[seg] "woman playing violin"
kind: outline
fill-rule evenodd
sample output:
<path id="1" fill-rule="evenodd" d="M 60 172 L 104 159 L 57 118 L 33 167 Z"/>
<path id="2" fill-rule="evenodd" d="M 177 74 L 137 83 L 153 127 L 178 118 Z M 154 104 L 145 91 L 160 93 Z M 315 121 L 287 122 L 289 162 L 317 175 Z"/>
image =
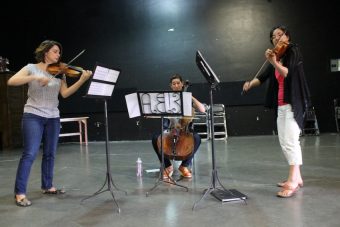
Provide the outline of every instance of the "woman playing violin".
<path id="1" fill-rule="evenodd" d="M 28 64 L 8 80 L 8 86 L 18 86 L 28 84 L 28 98 L 24 107 L 24 111 L 22 121 L 23 145 L 23 152 L 18 166 L 14 190 L 15 196 L 15 201 L 18 206 L 25 207 L 30 206 L 31 202 L 26 198 L 28 180 L 31 167 L 38 153 L 41 142 L 43 144 L 42 148 L 43 152 L 42 157 L 41 172 L 42 178 L 41 187 L 43 194 L 53 194 L 64 193 L 64 191 L 54 187 L 53 182 L 53 174 L 55 154 L 56 154 L 60 128 L 60 119 L 58 105 L 58 95 L 60 94 L 63 98 L 67 98 L 78 90 L 91 76 L 93 72 L 86 70 L 83 71 L 78 81 L 68 88 L 65 77 L 58 79 L 47 71 L 48 65 L 59 62 L 62 54 L 62 47 L 60 43 L 51 40 L 47 40 L 42 42 L 35 51 L 35 57 L 38 63 L 34 64 Z"/>
<path id="2" fill-rule="evenodd" d="M 201 143 L 201 139 L 199 135 L 197 133 L 193 133 L 194 141 L 194 146 L 193 151 L 190 156 L 183 160 L 178 170 L 183 177 L 187 178 L 191 178 L 192 174 L 190 169 L 192 162 L 192 160 L 199 147 Z M 176 74 L 171 77 L 170 82 L 170 88 L 174 91 L 183 91 L 184 85 L 182 77 L 178 74 Z M 167 179 L 172 176 L 174 170 L 170 160 L 169 158 L 164 156 L 164 164 L 163 179 Z M 205 106 L 195 98 L 193 97 L 192 96 L 192 100 L 193 108 L 196 110 L 201 112 L 205 112 Z M 155 134 L 152 139 L 152 144 L 155 151 L 160 161 L 161 161 L 161 156 L 157 143 L 160 134 Z M 171 127 L 171 120 L 167 121 L 167 127 Z"/>
<path id="3" fill-rule="evenodd" d="M 276 185 L 283 188 L 277 194 L 277 196 L 285 198 L 293 196 L 303 184 L 303 180 L 301 175 L 300 168 L 302 164 L 302 155 L 299 138 L 300 133 L 303 128 L 304 114 L 310 104 L 310 98 L 309 91 L 305 77 L 303 66 L 303 59 L 299 47 L 295 44 L 291 43 L 291 38 L 290 33 L 285 26 L 276 26 L 270 32 L 270 42 L 274 45 L 274 49 L 266 49 L 265 56 L 270 63 L 263 73 L 251 80 L 244 83 L 242 91 L 246 92 L 252 88 L 261 85 L 268 79 L 269 83 L 265 103 L 268 108 L 274 108 L 277 112 L 277 127 L 280 146 L 289 165 L 289 171 L 287 179 L 280 182 Z M 283 42 L 288 44 L 281 56 L 276 53 L 276 47 Z"/>

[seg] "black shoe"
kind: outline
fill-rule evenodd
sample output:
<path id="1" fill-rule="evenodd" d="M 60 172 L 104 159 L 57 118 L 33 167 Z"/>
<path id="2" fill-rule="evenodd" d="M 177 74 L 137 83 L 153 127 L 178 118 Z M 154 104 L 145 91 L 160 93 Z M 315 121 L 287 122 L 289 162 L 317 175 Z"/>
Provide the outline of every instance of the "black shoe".
<path id="1" fill-rule="evenodd" d="M 45 194 L 49 194 L 53 195 L 60 194 L 64 194 L 67 192 L 63 189 L 57 189 L 53 190 L 42 190 L 42 193 Z"/>
<path id="2" fill-rule="evenodd" d="M 32 205 L 31 201 L 30 201 L 25 197 L 20 200 L 17 200 L 15 197 L 15 202 L 17 206 L 23 207 L 27 207 Z"/>

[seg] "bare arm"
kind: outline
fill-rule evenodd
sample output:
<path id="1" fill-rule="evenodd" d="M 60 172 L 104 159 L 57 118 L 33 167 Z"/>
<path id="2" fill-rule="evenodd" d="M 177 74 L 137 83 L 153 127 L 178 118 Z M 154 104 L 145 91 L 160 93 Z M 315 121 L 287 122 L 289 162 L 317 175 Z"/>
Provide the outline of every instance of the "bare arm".
<path id="1" fill-rule="evenodd" d="M 72 86 L 68 87 L 66 82 L 67 81 L 63 79 L 61 83 L 60 93 L 63 98 L 66 98 L 70 96 L 76 92 L 91 76 L 92 74 L 92 72 L 88 70 L 83 70 L 83 72 L 81 76 L 78 81 L 73 84 Z"/>
<path id="2" fill-rule="evenodd" d="M 201 112 L 205 112 L 206 110 L 204 105 L 195 98 L 193 96 L 192 99 L 193 105 L 195 109 Z"/>
<path id="3" fill-rule="evenodd" d="M 282 65 L 280 61 L 278 61 L 275 54 L 272 50 L 268 49 L 267 49 L 265 53 L 265 56 L 267 59 L 275 68 L 279 73 L 281 75 L 284 77 L 286 77 L 288 74 L 288 68 Z"/>
<path id="4" fill-rule="evenodd" d="M 22 69 L 10 78 L 7 82 L 8 85 L 11 86 L 20 86 L 28 83 L 34 80 L 40 81 L 39 82 L 41 86 L 45 86 L 49 83 L 50 79 L 46 77 L 41 77 L 33 75 L 30 75 L 26 67 L 23 67 Z"/>
<path id="5" fill-rule="evenodd" d="M 251 88 L 259 86 L 261 83 L 259 79 L 255 78 L 250 81 L 246 81 L 243 86 L 243 91 L 247 92 L 247 90 L 248 92 Z"/>

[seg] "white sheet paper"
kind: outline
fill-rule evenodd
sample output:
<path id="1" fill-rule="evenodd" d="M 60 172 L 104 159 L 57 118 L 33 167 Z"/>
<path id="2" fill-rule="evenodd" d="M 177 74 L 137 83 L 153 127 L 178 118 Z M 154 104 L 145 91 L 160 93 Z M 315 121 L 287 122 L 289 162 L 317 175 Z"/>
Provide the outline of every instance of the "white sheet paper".
<path id="1" fill-rule="evenodd" d="M 183 116 L 192 116 L 193 112 L 192 114 L 192 93 L 190 92 L 183 92 Z"/>
<path id="2" fill-rule="evenodd" d="M 140 110 L 139 107 L 138 98 L 137 93 L 133 93 L 125 96 L 126 101 L 129 115 L 130 118 L 132 118 L 136 117 L 141 116 Z"/>
<path id="3" fill-rule="evenodd" d="M 88 95 L 108 96 L 112 96 L 113 91 L 114 89 L 114 85 L 101 83 L 96 82 L 92 82 L 90 85 L 88 92 Z"/>
<path id="4" fill-rule="evenodd" d="M 97 66 L 93 75 L 93 79 L 105 81 L 113 83 L 116 83 L 117 80 L 120 72 L 116 70 L 111 69 L 100 66 Z"/>

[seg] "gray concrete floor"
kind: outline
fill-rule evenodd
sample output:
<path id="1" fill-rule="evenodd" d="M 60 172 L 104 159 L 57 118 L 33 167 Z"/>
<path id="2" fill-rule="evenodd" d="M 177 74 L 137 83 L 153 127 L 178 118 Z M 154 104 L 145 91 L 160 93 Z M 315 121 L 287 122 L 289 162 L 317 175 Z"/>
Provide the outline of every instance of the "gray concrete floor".
<path id="1" fill-rule="evenodd" d="M 211 142 L 203 141 L 194 162 L 194 176 L 192 180 L 184 180 L 177 183 L 188 186 L 189 192 L 178 186 L 161 183 L 146 198 L 146 193 L 156 184 L 159 175 L 152 173 L 145 173 L 141 179 L 137 178 L 135 170 L 137 157 L 142 157 L 144 170 L 160 168 L 149 141 L 117 142 L 109 142 L 109 156 L 113 181 L 118 188 L 126 191 L 127 195 L 119 191 L 114 190 L 114 196 L 121 210 L 119 214 L 111 194 L 107 191 L 81 202 L 86 197 L 92 195 L 103 186 L 106 176 L 105 142 L 92 142 L 87 147 L 76 144 L 60 144 L 55 165 L 55 186 L 66 188 L 67 194 L 57 196 L 43 195 L 40 190 L 40 171 L 41 155 L 34 163 L 29 180 L 28 197 L 33 204 L 29 209 L 15 206 L 13 195 L 13 187 L 17 165 L 20 157 L 21 149 L 0 151 L 0 226 L 146 226 L 262 226 L 340 226 L 340 208 L 340 136 L 336 134 L 323 134 L 319 136 L 308 136 L 300 138 L 303 149 L 304 164 L 302 170 L 305 185 L 293 198 L 281 199 L 275 196 L 278 189 L 275 184 L 286 177 L 288 168 L 279 146 L 277 136 L 231 137 L 226 141 L 215 141 L 215 152 L 218 175 L 221 182 L 227 189 L 236 189 L 248 196 L 247 203 L 241 202 L 222 203 L 210 195 L 203 197 L 193 212 L 192 207 L 203 196 L 202 192 L 210 186 L 212 166 Z M 177 167 L 181 162 L 175 162 Z M 104 190 L 109 187 L 104 184 Z"/>

